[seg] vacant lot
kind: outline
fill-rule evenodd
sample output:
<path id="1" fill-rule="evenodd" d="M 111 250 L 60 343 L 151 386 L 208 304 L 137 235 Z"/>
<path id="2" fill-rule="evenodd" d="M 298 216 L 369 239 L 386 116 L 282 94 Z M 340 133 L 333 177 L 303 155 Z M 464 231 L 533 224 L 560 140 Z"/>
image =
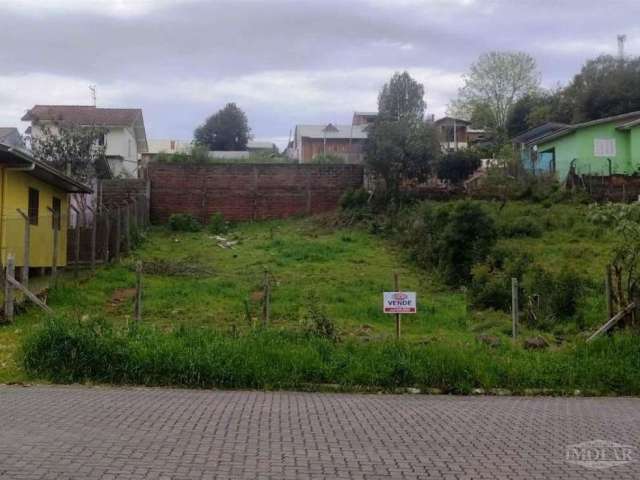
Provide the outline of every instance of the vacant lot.
<path id="1" fill-rule="evenodd" d="M 48 297 L 57 314 L 83 326 L 101 318 L 118 327 L 132 326 L 136 260 L 142 261 L 144 272 L 143 325 L 154 330 L 130 338 L 138 346 L 122 354 L 123 344 L 115 337 L 97 354 L 112 358 L 112 347 L 121 352 L 123 365 L 92 373 L 75 371 L 56 378 L 43 373 L 46 378 L 160 384 L 297 387 L 306 382 L 377 385 L 386 387 L 420 385 L 465 392 L 476 386 L 493 387 L 509 386 L 520 392 L 527 388 L 593 388 L 594 392 L 619 391 L 634 392 L 639 383 L 632 379 L 638 363 L 633 340 L 625 336 L 617 341 L 603 340 L 594 351 L 581 347 L 585 333 L 604 320 L 605 306 L 598 284 L 610 254 L 606 232 L 595 233 L 582 221 L 571 220 L 584 215 L 583 207 L 544 207 L 520 205 L 499 215 L 527 216 L 544 225 L 536 235 L 510 235 L 499 240 L 498 251 L 527 251 L 539 265 L 558 270 L 567 263 L 577 268 L 594 286 L 580 302 L 579 321 L 567 320 L 557 333 L 536 330 L 523 320 L 519 342 L 510 344 L 511 320 L 506 311 L 471 309 L 466 289 L 446 287 L 435 274 L 417 268 L 399 244 L 369 233 L 366 228 L 332 228 L 326 218 L 240 224 L 222 237 L 207 232 L 177 233 L 159 227 L 148 232 L 146 240 L 132 257 L 77 280 L 66 278 Z M 0 381 L 17 381 L 26 378 L 19 361 L 19 340 L 42 323 L 41 313 L 31 308 L 11 326 L 0 327 Z M 318 314 L 335 326 L 341 341 L 340 346 L 293 337 L 254 336 L 262 322 L 263 285 L 266 277 L 272 286 L 270 330 L 303 333 Z M 393 348 L 394 318 L 381 312 L 381 292 L 393 289 L 393 272 L 399 272 L 401 289 L 418 292 L 418 314 L 403 316 L 403 347 Z M 169 367 L 127 370 L 143 356 L 148 367 L 160 356 L 177 358 L 183 355 L 192 370 L 177 373 Z M 230 358 L 224 374 L 216 370 L 203 375 L 203 357 L 216 358 L 223 354 Z M 523 340 L 538 335 L 546 336 L 551 346 L 540 352 L 524 351 Z M 272 353 L 273 371 L 254 373 L 265 359 L 248 358 L 259 350 Z M 50 339 L 68 343 L 68 332 L 57 331 Z M 291 350 L 290 358 L 276 358 L 280 350 Z M 491 347 L 478 341 L 479 336 L 491 337 Z M 280 373 L 291 369 L 291 379 L 283 380 Z M 163 332 L 178 337 L 164 341 Z M 355 371 L 350 359 L 361 362 Z M 607 381 L 604 371 L 615 371 Z"/>

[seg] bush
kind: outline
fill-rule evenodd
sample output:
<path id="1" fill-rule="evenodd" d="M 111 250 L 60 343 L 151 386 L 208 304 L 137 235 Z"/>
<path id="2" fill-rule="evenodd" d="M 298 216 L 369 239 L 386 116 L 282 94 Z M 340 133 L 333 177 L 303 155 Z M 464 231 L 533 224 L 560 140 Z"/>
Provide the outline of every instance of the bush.
<path id="1" fill-rule="evenodd" d="M 222 234 L 227 232 L 229 228 L 228 222 L 226 222 L 222 213 L 220 212 L 215 212 L 211 217 L 208 225 L 208 229 L 210 233 L 217 234 Z"/>
<path id="2" fill-rule="evenodd" d="M 472 306 L 476 308 L 489 308 L 497 310 L 509 311 L 511 303 L 511 295 L 510 278 L 502 270 L 493 270 L 486 264 L 477 264 L 472 269 L 472 277 L 469 292 L 469 296 Z"/>
<path id="3" fill-rule="evenodd" d="M 534 327 L 549 329 L 560 321 L 573 319 L 577 313 L 579 302 L 585 292 L 587 285 L 586 281 L 574 271 L 565 267 L 558 273 L 554 273 L 539 266 L 534 266 L 524 276 L 524 291 L 529 303 L 528 307 L 529 321 Z"/>
<path id="4" fill-rule="evenodd" d="M 409 242 L 417 261 L 420 265 L 438 270 L 443 276 L 446 282 L 451 285 L 461 285 L 470 281 L 472 265 L 484 261 L 494 245 L 497 237 L 495 224 L 491 216 L 476 202 L 463 201 L 452 204 L 441 204 L 425 203 L 419 210 Z"/>
<path id="5" fill-rule="evenodd" d="M 498 228 L 500 235 L 508 238 L 521 237 L 532 237 L 537 238 L 542 236 L 544 230 L 538 221 L 526 216 L 522 216 L 512 220 L 501 222 Z"/>
<path id="6" fill-rule="evenodd" d="M 168 225 L 170 230 L 174 231 L 185 232 L 197 232 L 201 230 L 202 226 L 196 218 L 189 214 L 172 214 L 169 219 Z"/>
<path id="7" fill-rule="evenodd" d="M 361 188 L 359 189 L 351 190 L 347 190 L 342 196 L 340 200 L 340 207 L 345 210 L 366 209 L 368 206 L 370 195 L 365 189 Z"/>
<path id="8" fill-rule="evenodd" d="M 311 163 L 318 164 L 345 164 L 346 162 L 343 157 L 336 154 L 330 153 L 325 154 L 319 154 L 312 158 Z"/>
<path id="9" fill-rule="evenodd" d="M 330 340 L 334 342 L 338 340 L 338 333 L 333 321 L 329 318 L 323 308 L 320 306 L 318 297 L 314 294 L 310 294 L 308 302 L 308 311 L 307 315 L 308 327 L 308 331 L 313 335 Z"/>
<path id="10" fill-rule="evenodd" d="M 455 184 L 460 183 L 472 175 L 481 165 L 480 154 L 471 149 L 449 152 L 441 159 L 437 162 L 436 169 L 438 178 L 449 181 Z"/>

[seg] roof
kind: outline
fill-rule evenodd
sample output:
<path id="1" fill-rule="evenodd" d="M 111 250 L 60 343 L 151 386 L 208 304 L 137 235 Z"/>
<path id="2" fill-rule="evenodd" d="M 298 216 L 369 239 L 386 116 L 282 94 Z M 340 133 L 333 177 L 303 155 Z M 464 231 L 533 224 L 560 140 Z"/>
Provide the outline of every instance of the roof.
<path id="1" fill-rule="evenodd" d="M 329 124 L 327 125 L 296 125 L 296 136 L 319 139 L 367 139 L 367 125 L 339 125 Z"/>
<path id="2" fill-rule="evenodd" d="M 462 119 L 447 116 L 434 121 L 435 124 L 448 123 L 452 123 L 454 122 L 463 124 L 470 125 L 472 122 Z"/>
<path id="3" fill-rule="evenodd" d="M 208 154 L 210 158 L 220 159 L 235 160 L 244 159 L 249 158 L 251 152 L 245 151 L 209 151 Z"/>
<path id="4" fill-rule="evenodd" d="M 354 115 L 359 116 L 366 116 L 368 117 L 373 116 L 377 116 L 378 114 L 378 112 L 370 112 L 356 111 L 355 110 Z"/>
<path id="5" fill-rule="evenodd" d="M 0 143 L 3 143 L 7 145 L 19 147 L 24 148 L 25 146 L 21 136 L 17 128 L 13 127 L 0 127 Z"/>
<path id="6" fill-rule="evenodd" d="M 146 152 L 148 148 L 142 110 L 138 108 L 100 108 L 93 106 L 69 105 L 36 105 L 28 111 L 20 120 L 34 122 L 47 121 L 63 125 L 109 127 L 133 127 L 139 153 Z"/>
<path id="7" fill-rule="evenodd" d="M 640 110 L 619 115 L 607 117 L 586 122 L 566 126 L 566 128 L 548 134 L 528 141 L 527 143 L 544 143 L 570 134 L 580 129 L 607 123 L 620 123 L 615 128 L 624 129 L 628 129 L 640 124 Z"/>
<path id="8" fill-rule="evenodd" d="M 93 193 L 91 188 L 71 178 L 47 164 L 37 160 L 27 151 L 20 148 L 0 143 L 0 166 L 11 168 L 22 167 L 30 175 L 41 180 L 46 183 L 55 186 L 68 193 Z"/>
<path id="9" fill-rule="evenodd" d="M 561 123 L 553 122 L 548 122 L 530 129 L 523 132 L 518 135 L 512 139 L 512 142 L 519 143 L 528 143 L 542 137 L 565 128 L 569 127 L 569 125 Z"/>

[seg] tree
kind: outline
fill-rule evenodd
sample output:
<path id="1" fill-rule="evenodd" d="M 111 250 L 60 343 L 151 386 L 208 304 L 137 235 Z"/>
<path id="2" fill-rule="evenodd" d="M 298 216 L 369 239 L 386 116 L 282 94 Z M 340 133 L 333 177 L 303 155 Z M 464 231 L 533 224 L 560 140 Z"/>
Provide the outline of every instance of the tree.
<path id="1" fill-rule="evenodd" d="M 500 134 L 505 132 L 507 124 L 508 115 L 516 102 L 523 97 L 536 91 L 540 82 L 540 78 L 535 59 L 526 53 L 520 52 L 491 52 L 482 55 L 471 67 L 470 71 L 464 78 L 464 86 L 459 90 L 458 98 L 452 105 L 454 111 L 470 117 L 473 112 L 482 112 L 486 125 Z"/>
<path id="2" fill-rule="evenodd" d="M 398 194 L 403 179 L 423 181 L 432 172 L 432 167 L 440 153 L 440 146 L 437 132 L 433 127 L 422 122 L 416 123 L 407 118 L 396 121 L 379 120 L 369 127 L 369 133 L 365 146 L 365 161 L 372 169 L 384 179 L 387 187 L 392 194 Z"/>
<path id="3" fill-rule="evenodd" d="M 475 172 L 480 167 L 481 163 L 480 155 L 471 149 L 448 152 L 437 164 L 437 177 L 455 184 L 459 183 L 465 180 Z"/>
<path id="4" fill-rule="evenodd" d="M 392 77 L 389 82 L 384 85 L 379 94 L 378 99 L 378 112 L 379 118 L 389 121 L 392 120 L 398 120 L 407 117 L 420 121 L 423 119 L 426 108 L 426 103 L 424 99 L 424 86 L 415 80 L 406 71 L 402 73 L 396 72 Z"/>
<path id="5" fill-rule="evenodd" d="M 603 55 L 586 63 L 563 92 L 572 108 L 573 122 L 581 122 L 640 110 L 640 57 L 629 59 L 622 59 L 608 55 Z"/>
<path id="6" fill-rule="evenodd" d="M 100 169 L 102 165 L 106 165 L 106 146 L 103 140 L 106 133 L 106 128 L 90 126 L 85 127 L 56 125 L 55 130 L 43 125 L 40 135 L 28 137 L 34 158 L 47 163 L 81 182 L 87 183 L 103 173 Z"/>
<path id="7" fill-rule="evenodd" d="M 247 118 L 244 112 L 234 103 L 229 103 L 222 109 L 207 119 L 204 124 L 198 127 L 194 133 L 194 138 L 196 143 L 207 147 L 211 150 L 237 151 L 246 149 L 247 143 L 250 138 L 250 131 Z"/>

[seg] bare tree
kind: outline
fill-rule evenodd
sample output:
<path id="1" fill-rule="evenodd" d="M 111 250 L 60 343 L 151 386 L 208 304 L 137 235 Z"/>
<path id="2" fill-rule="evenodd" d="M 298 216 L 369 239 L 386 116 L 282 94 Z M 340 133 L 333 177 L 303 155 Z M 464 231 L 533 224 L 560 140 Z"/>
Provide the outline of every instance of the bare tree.
<path id="1" fill-rule="evenodd" d="M 464 86 L 458 91 L 458 99 L 452 102 L 451 110 L 468 118 L 475 116 L 480 117 L 487 127 L 494 129 L 498 132 L 504 132 L 511 109 L 520 98 L 537 91 L 540 83 L 540 77 L 535 59 L 524 52 L 490 52 L 482 55 L 472 66 L 468 74 L 464 76 Z"/>

